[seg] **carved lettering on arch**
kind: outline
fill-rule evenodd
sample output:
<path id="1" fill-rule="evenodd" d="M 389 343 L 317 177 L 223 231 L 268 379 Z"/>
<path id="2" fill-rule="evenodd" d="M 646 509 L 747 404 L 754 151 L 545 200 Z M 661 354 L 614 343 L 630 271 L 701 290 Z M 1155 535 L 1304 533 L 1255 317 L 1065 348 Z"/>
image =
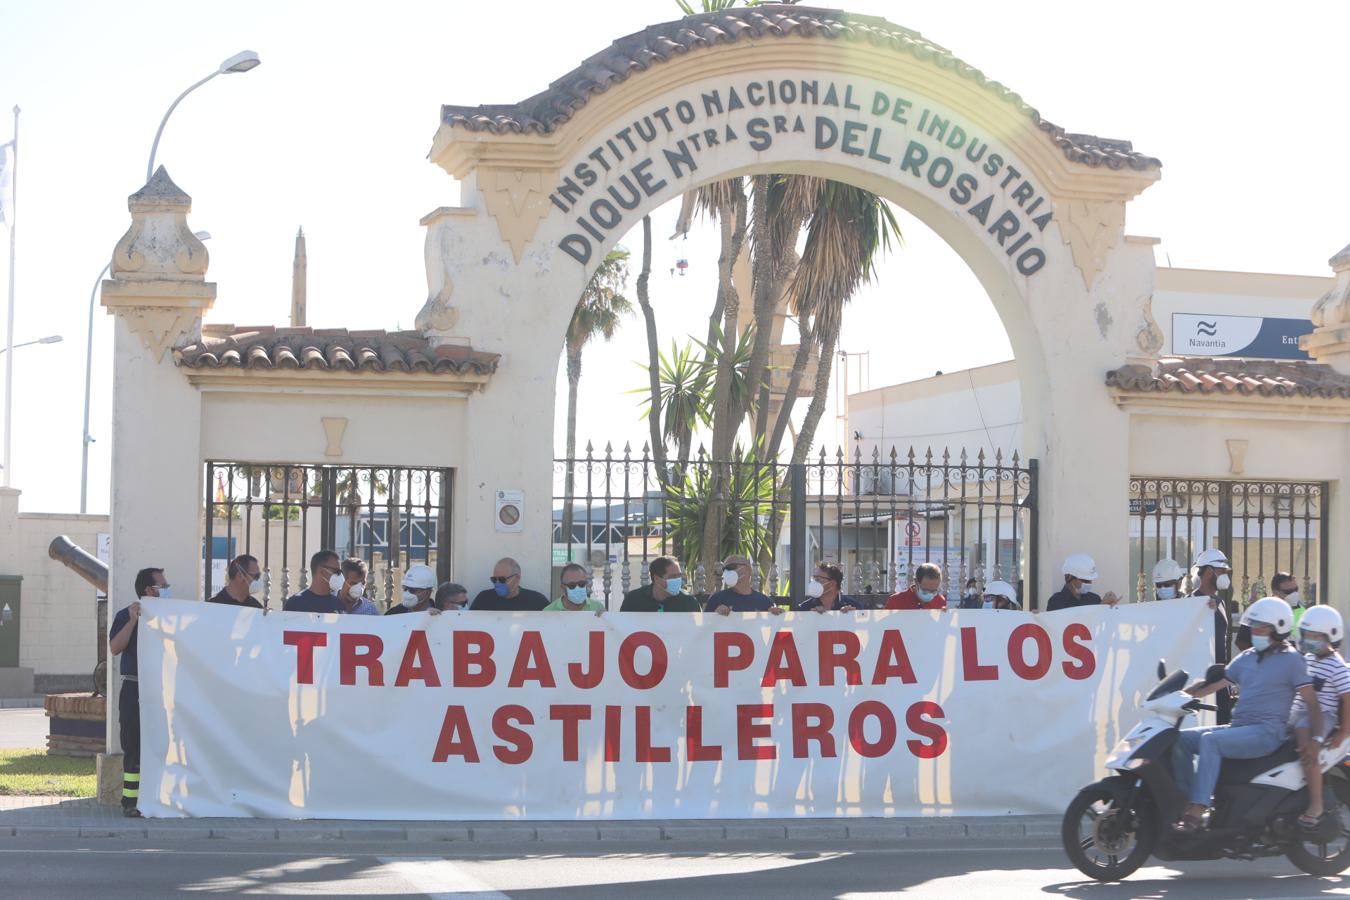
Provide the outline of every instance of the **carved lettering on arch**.
<path id="1" fill-rule="evenodd" d="M 1124 203 L 1117 201 L 1093 201 L 1074 199 L 1065 204 L 1066 215 L 1060 219 L 1062 232 L 1070 247 L 1075 264 L 1082 274 L 1086 288 L 1090 290 L 1097 274 L 1104 268 L 1107 255 L 1123 236 L 1125 209 Z"/>
<path id="2" fill-rule="evenodd" d="M 532 240 L 542 220 L 548 213 L 550 208 L 543 185 L 554 180 L 556 172 L 512 167 L 508 168 L 480 168 L 478 172 L 480 188 L 483 192 L 488 213 L 495 219 L 502 239 L 510 245 L 516 263 L 520 263 L 525 245 Z"/>

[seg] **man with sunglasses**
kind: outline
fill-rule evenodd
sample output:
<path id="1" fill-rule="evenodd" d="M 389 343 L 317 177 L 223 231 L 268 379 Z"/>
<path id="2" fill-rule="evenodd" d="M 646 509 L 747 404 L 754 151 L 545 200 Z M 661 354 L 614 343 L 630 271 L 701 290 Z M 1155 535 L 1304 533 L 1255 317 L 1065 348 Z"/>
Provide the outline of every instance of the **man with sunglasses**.
<path id="1" fill-rule="evenodd" d="M 602 602 L 589 598 L 590 580 L 583 566 L 577 563 L 568 563 L 561 572 L 560 580 L 563 594 L 545 607 L 545 611 L 579 611 L 602 612 L 605 608 Z"/>
<path id="2" fill-rule="evenodd" d="M 541 611 L 549 605 L 549 600 L 539 592 L 521 587 L 521 569 L 517 561 L 511 558 L 502 558 L 495 564 L 491 578 L 492 588 L 481 592 L 475 597 L 469 609 L 476 611 Z"/>
<path id="3" fill-rule="evenodd" d="M 283 611 L 293 611 L 342 614 L 346 612 L 346 608 L 333 591 L 331 579 L 341 573 L 340 559 L 333 550 L 323 549 L 314 554 L 310 559 L 311 582 L 309 587 L 286 600 L 283 607 Z"/>

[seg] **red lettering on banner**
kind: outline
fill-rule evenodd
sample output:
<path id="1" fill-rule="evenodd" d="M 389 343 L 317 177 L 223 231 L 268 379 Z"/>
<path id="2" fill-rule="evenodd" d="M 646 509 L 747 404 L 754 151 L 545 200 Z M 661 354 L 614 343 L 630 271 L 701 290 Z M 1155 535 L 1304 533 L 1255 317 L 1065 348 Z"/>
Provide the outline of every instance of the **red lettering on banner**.
<path id="1" fill-rule="evenodd" d="M 1083 680 L 1089 678 L 1095 673 L 1096 665 L 1095 655 L 1090 647 L 1083 644 L 1092 640 L 1092 635 L 1087 626 L 1080 622 L 1068 625 L 1062 633 L 1063 649 L 1079 664 L 1075 666 L 1066 660 L 1062 666 L 1066 676 L 1074 680 Z"/>
<path id="2" fill-rule="evenodd" d="M 898 677 L 904 684 L 913 684 L 917 681 L 904 644 L 901 632 L 897 630 L 884 630 L 882 634 L 879 652 L 871 683 L 875 685 L 885 684 L 888 679 Z"/>
<path id="3" fill-rule="evenodd" d="M 496 758 L 504 764 L 515 765 L 528 761 L 532 753 L 533 745 L 529 734 L 514 724 L 516 720 L 525 725 L 532 725 L 534 721 L 532 714 L 527 708 L 519 705 L 506 705 L 499 708 L 494 714 L 492 724 L 494 734 L 509 745 L 493 745 L 493 751 Z"/>
<path id="4" fill-rule="evenodd" d="M 735 671 L 742 671 L 748 668 L 753 661 L 754 649 L 753 641 L 748 634 L 734 631 L 713 633 L 713 680 L 715 688 L 724 688 L 729 686 L 728 673 Z M 731 655 L 732 648 L 737 650 L 736 656 Z"/>
<path id="5" fill-rule="evenodd" d="M 452 755 L 460 756 L 467 763 L 478 763 L 479 758 L 464 706 L 447 706 L 446 712 L 433 756 L 433 762 L 444 762 Z"/>
<path id="6" fill-rule="evenodd" d="M 776 747 L 771 744 L 767 745 L 755 744 L 756 738 L 771 738 L 772 727 L 770 723 L 758 723 L 757 719 L 773 717 L 773 704 L 741 704 L 736 707 L 737 716 L 738 760 L 759 760 L 776 758 Z"/>
<path id="7" fill-rule="evenodd" d="M 686 759 L 691 762 L 704 761 L 720 761 L 722 757 L 722 747 L 718 745 L 704 745 L 702 739 L 703 708 L 699 706 L 689 706 L 686 710 Z"/>
<path id="8" fill-rule="evenodd" d="M 961 632 L 961 643 L 963 672 L 965 681 L 987 681 L 998 680 L 998 668 L 994 665 L 981 665 L 978 658 L 978 649 L 977 630 L 973 627 L 962 627 Z"/>
<path id="9" fill-rule="evenodd" d="M 620 742 L 621 736 L 621 719 L 622 707 L 616 706 L 606 706 L 604 720 L 604 762 L 620 762 L 621 754 Z"/>
<path id="10" fill-rule="evenodd" d="M 1008 655 L 1011 668 L 1018 677 L 1029 680 L 1037 680 L 1045 676 L 1050 669 L 1053 650 L 1050 638 L 1044 628 L 1035 623 L 1025 623 L 1013 629 L 1008 642 Z M 1025 659 L 1026 642 L 1029 637 L 1035 644 L 1037 656 L 1035 662 L 1029 663 Z"/>
<path id="11" fill-rule="evenodd" d="M 620 673 L 623 680 L 629 687 L 639 690 L 647 690 L 655 687 L 661 683 L 665 676 L 668 668 L 668 651 L 662 640 L 654 633 L 644 631 L 633 633 L 624 639 L 619 648 L 618 661 Z M 649 671 L 644 675 L 638 675 L 635 666 L 635 654 L 639 647 L 646 647 L 650 653 L 651 663 Z"/>
<path id="12" fill-rule="evenodd" d="M 323 632 L 297 631 L 283 631 L 283 640 L 285 645 L 296 647 L 297 652 L 296 683 L 304 685 L 314 684 L 314 671 L 313 652 L 315 647 L 325 647 L 327 643 L 327 635 Z"/>
<path id="13" fill-rule="evenodd" d="M 492 658 L 495 642 L 488 632 L 464 630 L 452 632 L 453 650 L 453 663 L 452 682 L 454 687 L 487 687 L 495 680 L 496 668 Z M 476 666 L 478 671 L 470 672 L 470 666 Z M 471 653 L 470 646 L 474 648 Z"/>
<path id="14" fill-rule="evenodd" d="M 651 718 L 652 710 L 650 706 L 637 706 L 635 710 L 636 761 L 640 763 L 666 763 L 671 761 L 671 749 L 667 747 L 652 747 L 652 725 Z"/>
<path id="15" fill-rule="evenodd" d="M 396 687 L 405 687 L 414 679 L 422 681 L 427 687 L 441 687 L 441 682 L 429 646 L 426 631 L 416 630 L 409 635 L 409 640 L 394 685 Z"/>
<path id="16" fill-rule="evenodd" d="M 876 758 L 886 755 L 894 746 L 897 736 L 897 726 L 894 715 L 887 705 L 879 701 L 864 701 L 856 706 L 850 714 L 848 725 L 849 740 L 855 750 L 864 758 Z M 865 723 L 868 717 L 876 717 L 881 727 L 879 739 L 873 743 L 867 740 L 864 731 Z"/>
<path id="17" fill-rule="evenodd" d="M 574 762 L 579 760 L 579 722 L 591 720 L 591 709 L 590 705 L 572 704 L 550 705 L 550 719 L 562 722 L 563 732 L 563 761 Z"/>
<path id="18" fill-rule="evenodd" d="M 603 680 L 605 668 L 604 654 L 605 632 L 595 631 L 588 634 L 589 661 L 589 670 L 583 670 L 581 664 L 576 662 L 568 663 L 568 676 L 574 686 L 581 689 L 591 689 L 597 687 Z"/>
<path id="19" fill-rule="evenodd" d="M 819 683 L 823 686 L 834 686 L 836 669 L 843 668 L 845 672 L 845 685 L 862 685 L 861 672 L 857 659 L 861 652 L 861 643 L 859 635 L 855 632 L 845 631 L 820 631 L 818 637 Z"/>
<path id="20" fill-rule="evenodd" d="M 774 687 L 778 681 L 787 681 L 797 687 L 806 687 L 806 680 L 801 660 L 796 647 L 793 632 L 784 630 L 775 634 L 770 648 L 764 673 L 761 682 L 761 687 Z"/>
<path id="21" fill-rule="evenodd" d="M 512 671 L 509 677 L 507 687 L 512 688 L 524 687 L 524 681 L 536 681 L 540 687 L 552 688 L 556 686 L 540 631 L 523 631 Z"/>
<path id="22" fill-rule="evenodd" d="M 907 710 L 906 723 L 911 732 L 929 740 L 907 740 L 908 749 L 919 759 L 933 759 L 944 753 L 948 745 L 948 735 L 942 726 L 930 720 L 945 718 L 945 713 L 939 705 L 930 701 L 918 701 Z"/>
<path id="23" fill-rule="evenodd" d="M 384 687 L 382 663 L 378 660 L 383 648 L 383 641 L 375 634 L 343 633 L 340 637 L 340 684 L 350 686 L 355 684 L 355 671 L 358 666 L 367 669 L 367 682 L 369 686 Z"/>
<path id="24" fill-rule="evenodd" d="M 791 707 L 793 742 L 793 758 L 810 758 L 809 741 L 817 741 L 819 748 L 819 758 L 833 758 L 837 756 L 835 741 L 831 731 L 834 721 L 834 711 L 828 704 L 818 703 L 793 703 Z"/>

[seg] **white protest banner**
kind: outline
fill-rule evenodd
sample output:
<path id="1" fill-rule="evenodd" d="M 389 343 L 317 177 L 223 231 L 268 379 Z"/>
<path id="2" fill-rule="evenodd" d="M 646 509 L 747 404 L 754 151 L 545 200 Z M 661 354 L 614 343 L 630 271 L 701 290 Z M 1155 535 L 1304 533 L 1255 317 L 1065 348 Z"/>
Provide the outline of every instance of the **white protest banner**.
<path id="1" fill-rule="evenodd" d="M 782 615 L 455 613 L 374 617 L 262 612 L 203 603 L 144 598 L 139 637 L 142 756 L 140 808 L 147 816 L 241 816 L 391 819 L 595 819 L 959 815 L 1056 812 L 1093 777 L 1110 746 L 1137 721 L 1137 702 L 1155 685 L 1158 660 L 1199 674 L 1212 658 L 1214 616 L 1202 598 L 1036 614 L 1003 611 L 913 611 Z"/>

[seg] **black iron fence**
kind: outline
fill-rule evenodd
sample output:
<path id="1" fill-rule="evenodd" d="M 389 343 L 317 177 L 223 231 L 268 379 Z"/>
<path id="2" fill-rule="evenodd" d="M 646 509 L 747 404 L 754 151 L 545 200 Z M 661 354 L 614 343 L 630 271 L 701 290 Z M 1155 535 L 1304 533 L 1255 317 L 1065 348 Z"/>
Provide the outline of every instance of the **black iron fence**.
<path id="1" fill-rule="evenodd" d="M 1018 453 L 968 456 L 964 451 L 861 451 L 821 451 L 812 461 L 798 465 L 744 457 L 715 462 L 701 450 L 689 460 L 658 464 L 647 449 L 635 454 L 629 446 L 617 453 L 609 445 L 599 454 L 590 445 L 582 458 L 554 460 L 553 563 L 580 562 L 592 570 L 596 595 L 615 609 L 625 592 L 649 582 L 647 564 L 656 556 L 673 555 L 682 561 L 693 584 L 703 590 L 717 573 L 717 561 L 734 552 L 752 558 L 755 586 L 772 596 L 797 596 L 816 562 L 837 564 L 845 574 L 845 593 L 881 597 L 908 586 L 917 565 L 932 561 L 944 570 L 944 589 L 954 601 L 971 578 L 981 586 L 994 579 L 1012 582 L 1020 596 L 1035 598 L 1037 460 L 1022 461 Z M 714 560 L 702 560 L 704 528 L 710 514 L 723 521 L 722 537 Z M 714 493 L 719 467 L 725 489 Z"/>
<path id="2" fill-rule="evenodd" d="M 1320 601 L 1327 575 L 1330 546 L 1323 502 L 1329 495 L 1328 483 L 1133 477 L 1130 482 L 1131 564 L 1137 575 L 1136 589 L 1139 600 L 1152 598 L 1152 569 L 1159 560 L 1171 558 L 1188 570 L 1200 550 L 1215 548 L 1225 551 L 1233 566 L 1231 598 L 1244 606 L 1253 599 L 1270 594 L 1271 578 L 1279 571 L 1297 576 L 1304 599 L 1311 604 Z"/>
<path id="3" fill-rule="evenodd" d="M 450 577 L 450 514 L 452 475 L 451 469 L 244 463 L 213 461 L 206 463 L 202 584 L 207 598 L 223 588 L 228 560 L 245 553 L 257 557 L 264 574 L 264 604 L 276 608 L 290 595 L 309 586 L 308 557 L 320 549 L 332 549 L 342 556 L 364 559 L 369 569 L 366 592 L 377 604 L 386 605 L 394 590 L 394 572 L 416 563 L 431 564 L 442 581 Z"/>

